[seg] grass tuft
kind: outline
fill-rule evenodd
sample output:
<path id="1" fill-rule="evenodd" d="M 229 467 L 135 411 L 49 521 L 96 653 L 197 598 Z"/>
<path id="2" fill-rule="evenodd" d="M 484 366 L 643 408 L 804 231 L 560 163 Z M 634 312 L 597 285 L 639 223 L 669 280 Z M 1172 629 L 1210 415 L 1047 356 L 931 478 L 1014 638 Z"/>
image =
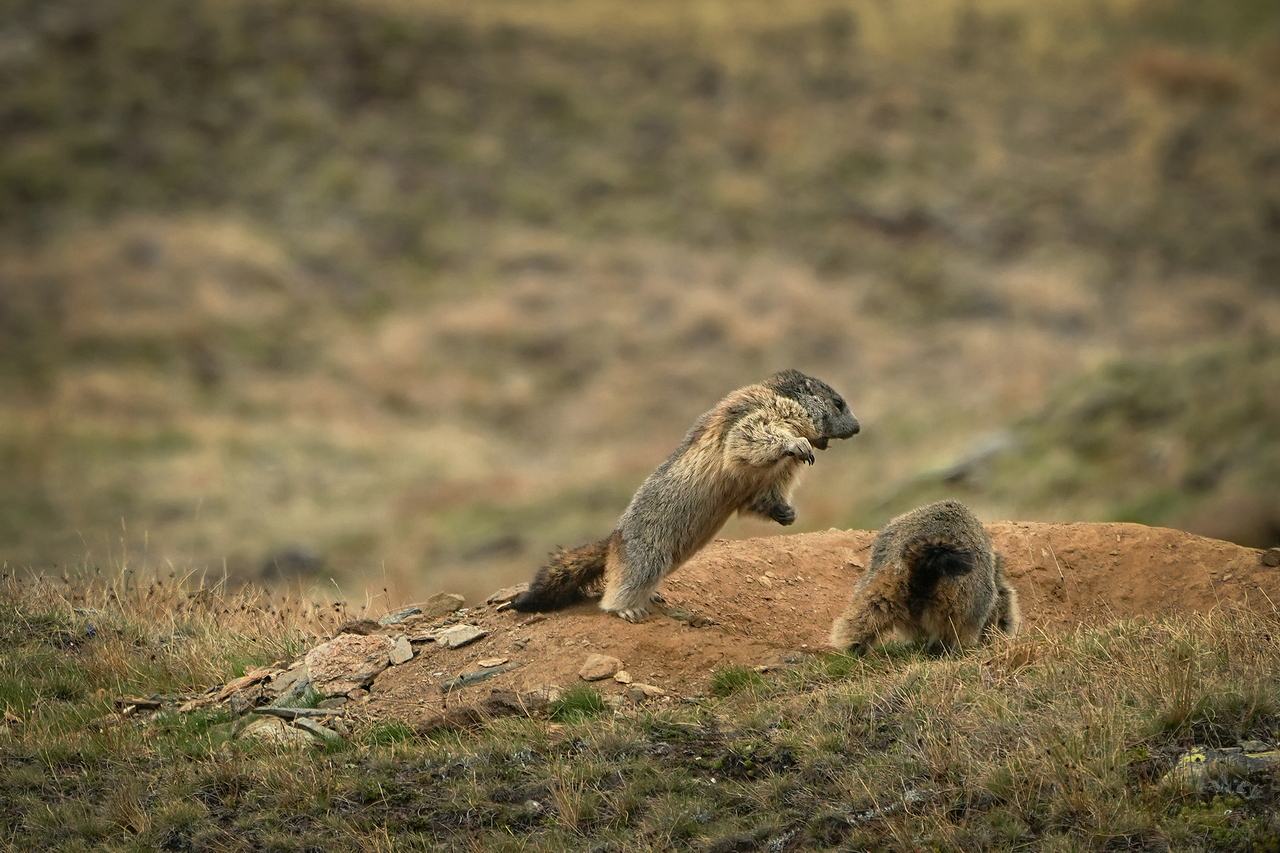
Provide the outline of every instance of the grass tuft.
<path id="1" fill-rule="evenodd" d="M 589 685 L 576 685 L 569 688 L 551 705 L 550 713 L 552 720 L 563 721 L 572 721 L 595 716 L 604 712 L 607 707 L 601 694 Z"/>
<path id="2" fill-rule="evenodd" d="M 712 675 L 710 686 L 711 695 L 723 698 L 730 696 L 745 690 L 757 691 L 767 687 L 768 683 L 762 674 L 749 667 L 741 666 L 730 666 L 715 671 Z"/>

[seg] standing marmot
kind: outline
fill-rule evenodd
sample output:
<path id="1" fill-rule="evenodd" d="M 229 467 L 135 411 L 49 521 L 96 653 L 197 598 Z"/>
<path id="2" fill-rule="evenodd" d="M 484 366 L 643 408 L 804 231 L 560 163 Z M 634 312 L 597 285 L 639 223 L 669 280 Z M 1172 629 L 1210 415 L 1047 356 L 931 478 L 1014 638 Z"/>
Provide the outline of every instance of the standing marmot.
<path id="1" fill-rule="evenodd" d="M 644 618 L 661 579 L 692 556 L 717 533 L 733 512 L 750 512 L 789 526 L 797 515 L 787 499 L 801 463 L 814 463 L 814 448 L 825 451 L 831 438 L 848 438 L 859 431 L 859 424 L 840 395 L 823 382 L 795 370 L 785 370 L 760 383 L 735 390 L 697 420 L 675 452 L 642 483 L 610 536 L 595 543 L 557 551 L 536 575 L 530 589 L 512 602 L 513 609 L 524 611 L 550 611 L 578 601 L 603 578 L 602 608 L 633 622 Z"/>
<path id="2" fill-rule="evenodd" d="M 989 535 L 971 511 L 958 501 L 943 501 L 916 509 L 894 519 L 880 532 L 874 543 L 869 567 L 855 588 L 852 603 L 832 626 L 830 645 L 862 654 L 885 632 L 892 630 L 909 639 L 926 639 L 928 652 L 934 654 L 977 643 L 995 628 L 1011 636 L 1017 631 L 1021 618 L 1017 593 L 1005 576 L 1002 556 L 994 550 Z"/>

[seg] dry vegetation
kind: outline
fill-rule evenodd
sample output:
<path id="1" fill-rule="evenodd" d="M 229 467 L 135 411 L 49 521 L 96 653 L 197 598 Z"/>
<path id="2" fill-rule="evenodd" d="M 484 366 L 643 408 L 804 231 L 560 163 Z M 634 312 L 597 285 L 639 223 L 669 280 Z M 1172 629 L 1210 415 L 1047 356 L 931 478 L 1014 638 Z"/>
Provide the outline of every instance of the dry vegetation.
<path id="1" fill-rule="evenodd" d="M 736 667 L 717 672 L 708 698 L 610 711 L 589 687 L 570 690 L 546 719 L 498 720 L 474 732 L 422 738 L 397 722 L 357 725 L 348 739 L 297 750 L 236 739 L 240 725 L 221 708 L 178 714 L 171 704 L 240 669 L 293 655 L 336 618 L 323 602 L 253 600 L 219 588 L 159 579 L 140 584 L 123 574 L 87 587 L 6 577 L 0 587 L 0 696 L 0 843 L 14 850 L 354 851 L 359 850 L 1026 850 L 1271 850 L 1277 842 L 1279 793 L 1270 777 L 1224 778 L 1206 792 L 1165 777 L 1190 746 L 1229 747 L 1246 740 L 1280 741 L 1279 634 L 1275 613 L 1237 610 L 1052 633 L 1038 632 L 964 656 L 935 661 L 906 646 L 888 644 L 864 659 L 827 654 L 767 675 Z M 124 718 L 112 714 L 118 697 L 159 694 L 169 700 L 164 711 Z"/>
<path id="2" fill-rule="evenodd" d="M 357 596 L 383 587 L 396 600 L 449 587 L 473 596 L 527 575 L 549 548 L 599 535 L 696 416 L 728 390 L 788 365 L 825 377 L 852 401 L 865 433 L 826 454 L 799 494 L 800 529 L 878 525 L 926 479 L 1013 425 L 1030 450 L 969 495 L 989 518 L 1133 519 L 1170 524 L 1224 501 L 1275 505 L 1274 375 L 1280 200 L 1280 37 L 1274 5 L 1264 2 L 957 3 L 565 2 L 61 2 L 11 0 L 0 54 L 0 550 L 10 566 L 79 572 L 114 562 L 242 580 L 271 575 L 272 557 Z M 1060 433 L 1016 426 L 1066 420 L 1049 391 L 1121 358 L 1160 366 L 1188 348 L 1207 348 L 1246 407 L 1228 406 L 1194 444 L 1177 435 L 1204 400 L 1171 413 L 1159 447 L 1141 438 L 1152 420 L 1118 419 L 1119 438 L 1091 427 L 1092 449 L 1038 465 Z M 736 521 L 726 535 L 759 535 L 770 528 Z M 1177 368 L 1154 377 L 1164 390 L 1184 382 Z M 1117 492 L 1114 471 L 1138 472 Z"/>

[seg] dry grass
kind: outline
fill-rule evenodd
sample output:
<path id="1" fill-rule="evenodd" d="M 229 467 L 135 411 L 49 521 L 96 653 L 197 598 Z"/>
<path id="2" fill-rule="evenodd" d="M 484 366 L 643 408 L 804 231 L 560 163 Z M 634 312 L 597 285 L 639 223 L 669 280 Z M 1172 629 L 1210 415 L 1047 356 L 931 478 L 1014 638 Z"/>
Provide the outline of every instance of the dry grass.
<path id="1" fill-rule="evenodd" d="M 259 580 L 268 557 L 298 545 L 324 559 L 306 585 L 334 579 L 354 598 L 382 589 L 389 605 L 446 587 L 473 598 L 528 575 L 550 548 L 600 536 L 696 416 L 729 390 L 791 365 L 824 377 L 851 399 L 865 433 L 828 453 L 798 492 L 799 529 L 881 524 L 897 491 L 1035 408 L 1055 384 L 1124 352 L 1153 356 L 1280 327 L 1274 290 L 1275 122 L 1274 4 L 959 2 L 609 2 L 160 2 L 72 0 L 59 15 L 18 1 L 4 49 L 0 166 L 0 548 L 11 564 L 56 571 L 124 562 Z M 1165 524 L 1202 494 L 1178 482 L 1117 502 L 1105 467 L 1072 469 L 1079 493 L 1066 496 L 1032 464 L 1010 474 L 1020 489 L 978 496 L 986 517 L 1107 518 L 1125 513 Z M 1235 446 L 1246 425 L 1231 422 L 1209 454 Z M 757 535 L 777 528 L 735 521 L 725 535 Z"/>
<path id="2" fill-rule="evenodd" d="M 12 849 L 360 850 L 364 849 L 589 850 L 845 850 L 849 849 L 1270 850 L 1280 839 L 1280 792 L 1270 775 L 1203 794 L 1162 777 L 1190 746 L 1229 747 L 1248 739 L 1280 743 L 1280 623 L 1274 614 L 1237 610 L 1025 636 L 955 658 L 927 659 L 912 647 L 890 644 L 861 659 L 829 654 L 762 680 L 725 672 L 719 698 L 609 712 L 579 696 L 582 712 L 547 720 L 500 720 L 479 731 L 424 740 L 382 726 L 358 731 L 344 744 L 290 751 L 236 741 L 226 711 L 142 715 L 105 728 L 98 722 L 117 695 L 181 694 L 296 649 L 334 619 L 328 608 L 246 600 L 217 589 L 116 577 L 83 589 L 59 581 L 6 578 L 0 589 L 0 697 L 5 715 L 0 735 L 0 838 Z"/>

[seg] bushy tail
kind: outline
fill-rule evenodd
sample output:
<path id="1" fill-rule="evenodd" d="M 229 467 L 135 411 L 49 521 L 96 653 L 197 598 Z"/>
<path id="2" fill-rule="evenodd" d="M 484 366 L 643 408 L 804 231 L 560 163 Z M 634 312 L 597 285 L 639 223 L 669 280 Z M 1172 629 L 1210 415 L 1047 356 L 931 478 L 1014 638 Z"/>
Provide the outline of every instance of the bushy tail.
<path id="1" fill-rule="evenodd" d="M 548 562 L 538 572 L 529 589 L 511 602 L 511 608 L 522 612 L 541 612 L 559 609 L 584 600 L 590 588 L 598 583 L 603 576 L 610 546 L 611 538 L 570 549 L 560 549 L 552 554 Z"/>
<path id="2" fill-rule="evenodd" d="M 908 574 L 908 609 L 916 615 L 931 598 L 934 589 L 941 578 L 962 576 L 975 570 L 977 559 L 976 555 L 945 540 L 931 539 L 918 539 L 903 548 L 902 559 Z"/>

